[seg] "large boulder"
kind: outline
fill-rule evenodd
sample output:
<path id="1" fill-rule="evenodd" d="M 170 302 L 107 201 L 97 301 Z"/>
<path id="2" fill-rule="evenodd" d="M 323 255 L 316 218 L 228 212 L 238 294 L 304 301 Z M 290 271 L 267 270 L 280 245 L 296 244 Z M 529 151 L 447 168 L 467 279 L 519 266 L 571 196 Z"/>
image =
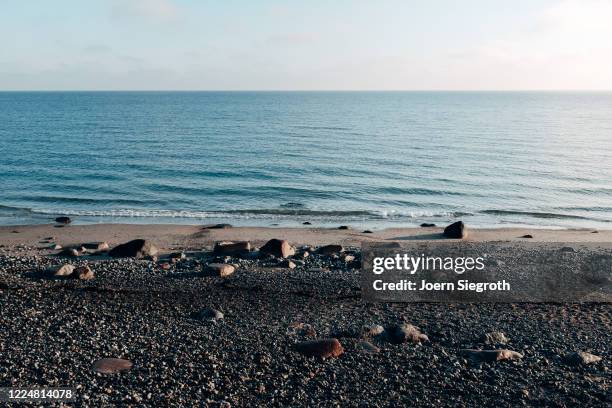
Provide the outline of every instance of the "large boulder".
<path id="1" fill-rule="evenodd" d="M 295 255 L 295 250 L 286 240 L 270 239 L 265 245 L 260 248 L 260 253 L 274 256 L 278 258 L 286 258 Z"/>
<path id="2" fill-rule="evenodd" d="M 94 273 L 89 266 L 85 265 L 80 267 L 75 268 L 73 272 L 70 276 L 71 277 L 75 279 L 84 280 L 90 280 L 94 279 Z"/>
<path id="3" fill-rule="evenodd" d="M 69 276 L 74 272 L 75 268 L 73 265 L 69 264 L 64 264 L 57 268 L 54 272 L 54 276 Z"/>
<path id="4" fill-rule="evenodd" d="M 235 268 L 233 265 L 220 263 L 212 263 L 204 268 L 204 273 L 208 276 L 212 276 L 225 277 L 230 275 L 235 272 Z"/>
<path id="5" fill-rule="evenodd" d="M 331 245 L 327 245 L 319 247 L 316 252 L 319 254 L 324 255 L 329 255 L 338 254 L 343 251 L 343 249 L 342 245 L 334 244 L 329 244 Z"/>
<path id="6" fill-rule="evenodd" d="M 213 251 L 213 255 L 218 256 L 243 256 L 249 253 L 251 249 L 251 245 L 250 242 L 244 241 L 242 242 L 219 242 L 215 244 Z"/>
<path id="7" fill-rule="evenodd" d="M 82 247 L 89 250 L 106 251 L 110 248 L 108 243 L 106 242 L 88 242 L 90 243 L 86 243 L 82 244 Z"/>
<path id="8" fill-rule="evenodd" d="M 443 235 L 448 238 L 458 239 L 462 239 L 467 237 L 468 233 L 467 228 L 463 222 L 464 221 L 458 221 L 452 224 L 451 224 L 444 229 Z"/>
<path id="9" fill-rule="evenodd" d="M 127 257 L 141 258 L 148 257 L 152 257 L 158 253 L 158 249 L 151 241 L 142 239 L 136 239 L 123 244 L 121 244 L 112 249 L 108 254 L 109 256 L 118 258 Z"/>
<path id="10" fill-rule="evenodd" d="M 61 216 L 56 218 L 55 217 L 55 222 L 59 224 L 65 224 L 63 225 L 70 224 L 72 221 L 69 217 L 65 216 Z"/>
<path id="11" fill-rule="evenodd" d="M 598 362 L 602 360 L 602 357 L 586 352 L 581 351 L 577 352 L 568 353 L 564 358 L 565 363 L 571 365 L 575 366 L 586 365 Z"/>
<path id="12" fill-rule="evenodd" d="M 296 351 L 307 356 L 327 358 L 325 357 L 338 357 L 343 354 L 344 350 L 340 342 L 334 338 L 327 339 L 323 339 L 299 342 L 295 346 Z"/>
<path id="13" fill-rule="evenodd" d="M 103 358 L 96 361 L 92 367 L 94 371 L 99 373 L 106 374 L 111 374 L 129 370 L 131 369 L 133 365 L 131 361 L 125 359 L 113 358 Z"/>

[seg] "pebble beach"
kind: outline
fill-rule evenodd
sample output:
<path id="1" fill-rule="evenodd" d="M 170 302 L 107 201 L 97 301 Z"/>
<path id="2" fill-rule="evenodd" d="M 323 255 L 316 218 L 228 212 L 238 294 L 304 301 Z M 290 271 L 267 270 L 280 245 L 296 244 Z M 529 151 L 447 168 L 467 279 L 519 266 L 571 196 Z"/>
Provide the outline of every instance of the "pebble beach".
<path id="1" fill-rule="evenodd" d="M 609 406 L 611 399 L 610 333 L 612 308 L 609 303 L 501 303 L 367 303 L 361 300 L 359 281 L 361 258 L 360 242 L 365 240 L 444 239 L 438 227 L 365 232 L 353 226 L 340 229 L 233 228 L 229 226 L 39 225 L 0 227 L 0 325 L 0 387 L 28 386 L 69 387 L 76 389 L 76 406 L 123 404 L 131 406 L 321 406 L 490 406 Z M 611 231 L 569 230 L 506 230 L 470 230 L 470 241 L 531 240 L 546 242 L 611 242 Z M 148 243 L 135 248 L 120 245 L 136 239 Z"/>

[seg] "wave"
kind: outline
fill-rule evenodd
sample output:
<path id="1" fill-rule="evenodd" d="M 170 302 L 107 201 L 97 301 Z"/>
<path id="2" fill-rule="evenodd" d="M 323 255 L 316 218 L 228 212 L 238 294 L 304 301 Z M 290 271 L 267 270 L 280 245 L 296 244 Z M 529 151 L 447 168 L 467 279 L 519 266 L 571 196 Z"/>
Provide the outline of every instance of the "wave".
<path id="1" fill-rule="evenodd" d="M 128 208 L 101 210 L 92 210 L 61 208 L 25 208 L 6 206 L 0 206 L 0 211 L 14 215 L 45 215 L 52 216 L 61 215 L 90 217 L 159 218 L 180 218 L 197 219 L 216 218 L 267 219 L 299 218 L 332 219 L 385 220 L 417 219 L 430 218 L 454 218 L 472 215 L 471 213 L 461 212 L 400 211 L 386 210 L 373 211 L 369 210 L 319 210 L 309 209 L 298 203 L 285 203 L 278 208 L 264 209 L 236 209 L 199 211 L 195 210 L 136 209 Z"/>
<path id="2" fill-rule="evenodd" d="M 492 215 L 503 216 L 505 215 L 510 216 L 526 216 L 535 218 L 548 219 L 566 219 L 585 220 L 589 220 L 605 222 L 612 222 L 612 220 L 604 220 L 596 218 L 577 215 L 556 213 L 542 212 L 511 210 L 490 209 L 486 210 L 479 211 L 479 213 Z"/>

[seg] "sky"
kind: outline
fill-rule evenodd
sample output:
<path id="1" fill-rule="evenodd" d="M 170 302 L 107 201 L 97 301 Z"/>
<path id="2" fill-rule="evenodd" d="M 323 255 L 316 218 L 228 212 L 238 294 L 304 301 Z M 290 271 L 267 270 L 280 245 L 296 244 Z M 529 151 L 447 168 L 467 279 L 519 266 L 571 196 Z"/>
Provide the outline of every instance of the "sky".
<path id="1" fill-rule="evenodd" d="M 0 0 L 0 90 L 612 90 L 612 0 L 352 0 L 273 1 L 269 0 Z"/>

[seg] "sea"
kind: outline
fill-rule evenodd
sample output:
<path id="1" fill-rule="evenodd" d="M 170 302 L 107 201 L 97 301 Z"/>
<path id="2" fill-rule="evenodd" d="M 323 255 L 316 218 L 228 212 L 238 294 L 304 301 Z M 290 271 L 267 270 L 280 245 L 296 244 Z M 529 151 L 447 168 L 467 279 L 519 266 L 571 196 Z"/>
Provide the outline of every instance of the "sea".
<path id="1" fill-rule="evenodd" d="M 305 221 L 324 228 L 347 224 L 356 228 L 411 227 L 427 222 L 442 225 L 459 219 L 474 227 L 507 227 L 612 229 L 612 92 L 127 92 L 0 92 L 0 225 L 51 223 L 57 215 L 71 216 L 75 223 L 159 223 L 206 224 L 223 222 L 235 225 L 270 226 L 302 226 Z"/>

